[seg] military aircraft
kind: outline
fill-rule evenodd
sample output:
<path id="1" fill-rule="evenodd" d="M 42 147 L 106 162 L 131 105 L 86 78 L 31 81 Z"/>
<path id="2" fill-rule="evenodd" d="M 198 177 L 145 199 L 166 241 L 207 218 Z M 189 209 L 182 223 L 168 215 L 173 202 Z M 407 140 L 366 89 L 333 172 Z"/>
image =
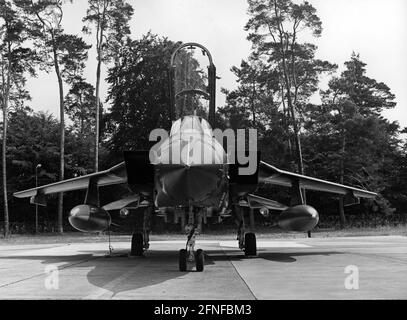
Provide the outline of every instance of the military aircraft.
<path id="1" fill-rule="evenodd" d="M 306 232 L 311 230 L 317 225 L 319 218 L 318 212 L 312 207 L 305 204 L 303 189 L 314 190 L 333 193 L 352 199 L 367 198 L 375 198 L 376 193 L 282 170 L 260 160 L 260 152 L 255 158 L 257 162 L 255 172 L 250 174 L 241 174 L 239 169 L 248 165 L 231 161 L 225 148 L 214 136 L 210 123 L 203 118 L 195 115 L 187 115 L 172 122 L 171 130 L 168 137 L 157 144 L 155 150 L 124 151 L 124 162 L 106 170 L 14 193 L 17 198 L 31 197 L 31 203 L 46 205 L 45 195 L 82 189 L 87 189 L 84 203 L 74 207 L 69 213 L 69 222 L 75 228 L 84 232 L 100 232 L 110 228 L 112 221 L 109 211 L 120 210 L 121 217 L 127 217 L 132 214 L 142 215 L 142 219 L 132 237 L 131 255 L 141 256 L 149 247 L 150 221 L 156 216 L 164 218 L 166 222 L 186 222 L 185 230 L 187 234 L 186 246 L 179 251 L 179 271 L 186 271 L 188 262 L 195 263 L 196 271 L 204 271 L 204 254 L 201 249 L 195 250 L 195 238 L 200 232 L 203 224 L 222 221 L 226 217 L 233 216 L 238 224 L 237 238 L 239 247 L 247 257 L 257 254 L 255 233 L 246 231 L 245 208 L 258 209 L 261 214 L 268 216 L 270 210 L 282 211 L 276 224 L 285 230 Z M 291 201 L 289 206 L 253 194 L 261 183 L 278 185 L 291 188 Z M 127 185 L 130 192 L 126 197 L 102 206 L 99 197 L 99 188 L 117 184 Z M 210 59 L 209 74 L 209 92 L 200 92 L 204 97 L 206 93 L 210 101 L 211 111 L 209 119 L 214 119 L 214 96 L 216 73 L 209 52 L 205 51 Z M 180 46 L 177 50 L 191 46 L 207 49 L 197 43 L 188 43 Z M 210 162 L 201 154 L 211 154 Z M 173 75 L 170 65 L 170 80 Z M 188 90 L 184 90 L 181 94 L 186 94 Z M 172 100 L 177 95 L 172 94 Z M 173 158 L 173 153 L 179 156 Z"/>

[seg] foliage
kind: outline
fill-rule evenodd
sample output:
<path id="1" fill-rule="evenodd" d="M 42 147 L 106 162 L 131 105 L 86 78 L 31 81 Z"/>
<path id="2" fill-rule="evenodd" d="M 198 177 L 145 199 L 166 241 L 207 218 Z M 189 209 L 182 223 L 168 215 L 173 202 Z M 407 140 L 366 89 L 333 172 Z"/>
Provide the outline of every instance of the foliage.
<path id="1" fill-rule="evenodd" d="M 380 196 L 373 201 L 363 201 L 360 205 L 343 208 L 353 224 L 361 223 L 352 215 L 362 212 L 363 220 L 378 224 L 396 221 L 405 221 L 407 202 L 407 142 L 402 140 L 400 134 L 407 130 L 381 116 L 382 111 L 395 106 L 395 97 L 387 85 L 366 75 L 367 66 L 357 54 L 352 54 L 342 73 L 331 77 L 327 90 L 319 92 L 319 79 L 322 74 L 330 76 L 336 69 L 335 64 L 315 58 L 316 44 L 302 41 L 302 31 L 316 37 L 322 33 L 322 24 L 315 9 L 306 1 L 300 3 L 288 0 L 249 0 L 249 20 L 246 26 L 252 46 L 251 56 L 231 69 L 237 78 L 238 86 L 235 90 L 221 89 L 226 95 L 226 103 L 216 113 L 217 128 L 254 128 L 258 130 L 258 144 L 263 160 L 284 169 L 301 171 L 300 166 L 307 175 L 368 189 L 379 192 Z M 7 1 L 0 0 L 2 17 L 13 17 L 6 33 L 3 24 L 0 33 L 1 68 L 10 60 L 13 72 L 8 108 L 9 130 L 6 153 L 8 191 L 2 187 L 10 201 L 12 222 L 29 222 L 31 218 L 24 214 L 31 209 L 27 201 L 21 201 L 12 197 L 10 193 L 35 186 L 35 165 L 42 163 L 39 173 L 40 185 L 56 181 L 61 177 L 61 133 L 66 133 L 63 157 L 66 179 L 91 172 L 96 157 L 92 150 L 97 126 L 95 103 L 98 99 L 98 86 L 91 85 L 83 78 L 82 73 L 89 46 L 79 37 L 66 34 L 61 26 L 63 0 L 14 0 L 25 13 L 8 11 Z M 102 130 L 101 166 L 106 167 L 120 162 L 124 150 L 147 149 L 152 145 L 148 140 L 149 132 L 156 128 L 169 129 L 168 67 L 171 54 L 180 43 L 148 33 L 136 41 L 130 38 L 129 22 L 133 12 L 132 7 L 124 1 L 91 1 L 85 20 L 87 33 L 94 26 L 99 55 L 98 64 L 111 61 L 107 79 L 110 108 L 100 119 Z M 35 113 L 26 106 L 29 95 L 24 86 L 27 72 L 35 74 L 34 63 L 49 71 L 55 70 L 61 89 L 63 81 L 70 85 L 68 93 L 59 97 L 62 102 L 61 115 L 67 114 L 74 123 L 66 129 L 51 114 Z M 177 90 L 188 83 L 205 90 L 206 79 L 196 60 L 188 53 L 180 54 Z M 307 192 L 307 201 L 321 212 L 323 227 L 337 224 L 338 197 L 316 192 Z M 288 204 L 289 189 L 263 185 L 257 193 Z M 31 38 L 42 58 L 39 62 L 34 53 L 20 44 L 6 60 L 6 38 L 20 43 Z M 180 102 L 179 115 L 192 112 L 192 104 L 204 115 L 202 105 L 190 98 Z M 70 208 L 83 200 L 84 192 L 73 192 L 66 196 L 65 209 Z M 48 221 L 55 221 L 56 199 L 52 198 L 48 207 L 40 210 Z M 122 191 L 115 186 L 101 189 L 104 203 Z M 311 104 L 311 97 L 319 93 L 322 103 Z M 4 80 L 1 84 L 2 100 L 6 89 Z M 28 28 L 20 21 L 26 19 Z M 100 115 L 103 106 L 98 103 Z M 301 162 L 297 160 L 301 150 Z"/>
<path id="2" fill-rule="evenodd" d="M 93 172 L 94 156 L 93 150 L 95 135 L 95 119 L 94 100 L 95 102 L 94 87 L 82 77 L 78 76 L 72 84 L 70 89 L 65 98 L 65 109 L 67 114 L 73 123 L 70 129 L 72 132 L 71 138 L 73 138 L 75 142 L 75 146 L 71 151 L 67 150 L 68 154 L 66 158 L 67 162 L 66 166 L 70 167 L 77 175 L 81 175 Z M 102 104 L 99 109 L 102 109 Z M 70 145 L 68 141 L 68 146 Z"/>
<path id="3" fill-rule="evenodd" d="M 129 23 L 134 11 L 131 5 L 124 0 L 88 0 L 88 7 L 86 15 L 82 20 L 86 23 L 82 30 L 86 33 L 90 34 L 92 29 L 92 25 L 95 27 L 96 49 L 101 61 L 108 62 L 112 59 L 118 62 L 119 60 L 121 48 L 125 42 L 126 38 L 130 33 Z"/>
<path id="4" fill-rule="evenodd" d="M 351 59 L 344 64 L 346 68 L 339 77 L 335 77 L 330 80 L 328 90 L 323 92 L 323 105 L 308 105 L 306 109 L 307 117 L 305 128 L 307 133 L 306 142 L 306 151 L 307 165 L 322 177 L 374 191 L 379 192 L 380 195 L 374 204 L 370 203 L 371 208 L 390 215 L 394 211 L 384 196 L 389 195 L 387 189 L 391 186 L 392 180 L 397 171 L 396 161 L 401 155 L 399 134 L 400 130 L 398 123 L 389 121 L 380 116 L 380 112 L 385 109 L 394 107 L 394 96 L 386 85 L 366 76 L 365 64 L 360 59 L 359 55 L 352 54 Z"/>
<path id="5" fill-rule="evenodd" d="M 80 76 L 84 67 L 84 62 L 87 58 L 87 52 L 90 47 L 79 37 L 75 35 L 66 34 L 62 26 L 64 0 L 40 0 L 35 2 L 32 0 L 15 0 L 16 5 L 23 10 L 30 29 L 32 39 L 40 54 L 41 58 L 40 67 L 48 72 L 54 69 L 58 84 L 59 96 L 60 120 L 60 130 L 59 134 L 60 142 L 60 167 L 59 178 L 63 181 L 65 174 L 65 121 L 64 98 L 64 89 L 63 84 L 64 80 L 71 83 L 75 77 Z M 63 210 L 63 193 L 60 192 L 58 210 L 59 232 L 63 232 L 62 220 Z"/>
<path id="6" fill-rule="evenodd" d="M 176 47 L 175 43 L 163 38 L 148 33 L 139 40 L 129 41 L 120 56 L 121 64 L 110 69 L 107 80 L 110 85 L 109 98 L 112 107 L 106 117 L 108 139 L 107 148 L 119 158 L 123 150 L 140 149 L 148 149 L 150 145 L 148 138 L 151 131 L 156 128 L 169 129 L 169 104 L 167 72 L 171 54 Z"/>
<path id="7" fill-rule="evenodd" d="M 7 155 L 8 121 L 10 107 L 14 107 L 22 104 L 26 100 L 30 98 L 28 93 L 25 89 L 26 75 L 35 76 L 34 63 L 36 56 L 35 52 L 31 49 L 24 46 L 26 41 L 29 37 L 29 32 L 22 20 L 18 10 L 11 2 L 2 0 L 0 2 L 0 16 L 1 20 L 0 31 L 0 104 L 2 111 L 3 120 L 2 131 L 2 168 L 4 223 L 4 235 L 7 237 L 9 233 L 9 220 L 8 203 L 7 180 L 7 172 L 6 159 Z"/>
<path id="8" fill-rule="evenodd" d="M 288 134 L 292 128 L 291 135 L 295 148 L 292 154 L 297 166 L 296 170 L 300 173 L 304 173 L 300 135 L 301 129 L 301 122 L 298 117 L 302 115 L 302 107 L 318 89 L 319 75 L 324 72 L 332 72 L 336 66 L 324 61 L 315 58 L 316 45 L 300 40 L 301 33 L 307 32 L 315 37 L 320 37 L 322 30 L 322 24 L 313 6 L 306 1 L 298 3 L 288 0 L 248 0 L 249 6 L 248 12 L 250 17 L 244 29 L 249 31 L 248 39 L 252 44 L 252 51 L 251 60 L 261 64 L 261 70 L 268 72 L 268 78 L 273 77 L 278 80 L 274 87 L 274 95 L 280 95 L 280 102 L 283 110 L 285 130 Z M 287 141 L 291 149 L 291 141 Z M 248 76 L 252 78 L 252 71 Z"/>
<path id="9" fill-rule="evenodd" d="M 102 62 L 107 63 L 113 58 L 116 67 L 120 66 L 120 54 L 126 39 L 130 33 L 129 22 L 133 13 L 133 7 L 124 0 L 88 0 L 89 6 L 86 15 L 83 20 L 86 24 L 83 28 L 84 32 L 90 34 L 91 30 L 90 26 L 94 24 L 96 40 L 96 55 L 97 65 L 96 69 L 95 100 L 95 141 L 94 148 L 95 152 L 94 159 L 94 169 L 96 173 L 99 169 L 99 152 L 100 130 L 100 116 L 101 112 L 100 93 L 101 70 Z"/>

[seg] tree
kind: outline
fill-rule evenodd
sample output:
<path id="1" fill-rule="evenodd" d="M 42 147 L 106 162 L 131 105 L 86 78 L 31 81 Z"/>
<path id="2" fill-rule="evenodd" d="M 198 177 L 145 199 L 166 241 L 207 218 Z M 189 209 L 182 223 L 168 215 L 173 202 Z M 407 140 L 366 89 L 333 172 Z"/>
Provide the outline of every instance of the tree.
<path id="1" fill-rule="evenodd" d="M 14 109 L 10 114 L 10 151 L 8 156 L 12 165 L 9 170 L 11 174 L 10 184 L 10 188 L 15 191 L 27 188 L 27 186 L 34 186 L 35 173 L 35 168 L 38 163 L 42 164 L 40 175 L 47 183 L 55 182 L 58 179 L 59 163 L 59 139 L 58 135 L 59 129 L 59 122 L 52 115 L 44 112 L 34 113 L 29 107 L 20 107 Z M 19 204 L 27 204 L 27 202 L 18 201 Z"/>
<path id="2" fill-rule="evenodd" d="M 239 68 L 235 66 L 230 69 L 237 78 L 239 85 L 236 90 L 230 91 L 224 89 L 223 91 L 227 96 L 227 104 L 233 104 L 244 114 L 248 112 L 246 121 L 239 126 L 249 126 L 257 128 L 265 126 L 270 119 L 273 108 L 277 108 L 279 104 L 275 96 L 279 89 L 278 75 L 269 70 L 267 64 L 252 57 L 247 61 L 243 60 Z M 245 108 L 246 112 L 242 112 Z"/>
<path id="3" fill-rule="evenodd" d="M 64 180 L 64 170 L 65 130 L 64 105 L 64 90 L 63 86 L 64 80 L 69 82 L 74 77 L 81 73 L 84 67 L 84 62 L 87 58 L 87 52 L 90 47 L 78 36 L 65 34 L 62 26 L 63 12 L 63 5 L 65 1 L 61 0 L 41 0 L 37 1 L 29 0 L 15 0 L 16 4 L 24 10 L 27 15 L 32 36 L 42 58 L 41 67 L 48 72 L 53 69 L 57 78 L 59 91 L 60 121 L 60 166 L 59 179 Z M 63 207 L 63 193 L 60 192 L 58 206 L 58 229 L 61 234 L 63 231 L 62 225 Z"/>
<path id="4" fill-rule="evenodd" d="M 116 68 L 119 64 L 119 60 L 121 48 L 126 36 L 130 34 L 129 21 L 133 13 L 133 7 L 124 0 L 88 0 L 89 7 L 83 21 L 88 24 L 83 29 L 85 33 L 90 33 L 89 25 L 93 24 L 95 28 L 97 69 L 96 70 L 96 84 L 95 88 L 96 92 L 95 106 L 96 114 L 95 149 L 95 173 L 99 168 L 99 144 L 100 126 L 99 122 L 100 104 L 100 87 L 101 67 L 102 63 L 107 63 L 113 58 Z"/>
<path id="5" fill-rule="evenodd" d="M 324 176 L 328 176 L 342 183 L 347 183 L 378 192 L 383 192 L 389 185 L 388 178 L 392 169 L 394 160 L 399 150 L 400 141 L 397 137 L 399 132 L 399 127 L 397 123 L 388 121 L 380 116 L 381 111 L 395 106 L 394 97 L 388 86 L 366 76 L 366 64 L 361 61 L 359 55 L 352 54 L 350 61 L 345 62 L 346 68 L 339 77 L 335 77 L 330 80 L 328 90 L 324 91 L 322 98 L 323 102 L 322 106 L 308 105 L 307 112 L 308 122 L 305 127 L 308 132 L 309 159 L 319 168 L 324 167 Z M 386 200 L 380 196 L 377 201 L 382 212 L 389 213 L 393 212 Z M 344 199 L 340 196 L 339 203 L 339 209 L 341 226 L 345 226 Z"/>
<path id="6" fill-rule="evenodd" d="M 9 119 L 9 136 L 7 160 L 8 164 L 7 172 L 9 176 L 8 186 L 11 192 L 22 190 L 35 186 L 35 168 L 40 162 L 42 166 L 38 173 L 39 184 L 45 184 L 52 183 L 58 180 L 59 164 L 59 121 L 50 114 L 42 112 L 34 113 L 30 108 L 26 107 L 17 107 L 10 110 Z M 11 197 L 10 202 L 10 209 L 13 213 L 13 218 L 10 222 L 14 232 L 18 232 L 17 228 L 22 231 L 31 229 L 33 221 L 33 215 L 27 214 L 33 210 L 32 205 L 26 201 Z M 58 197 L 50 197 L 46 207 L 39 210 L 40 224 L 46 230 L 53 230 L 51 223 L 57 222 L 57 217 L 54 213 L 57 211 L 58 203 Z M 66 145 L 67 153 L 71 152 L 71 135 L 68 129 L 66 135 Z M 70 204 L 71 193 L 64 201 Z M 69 165 L 66 170 L 67 174 L 71 174 Z"/>
<path id="7" fill-rule="evenodd" d="M 73 126 L 78 132 L 81 136 L 92 134 L 95 124 L 95 113 L 93 109 L 95 96 L 94 93 L 94 87 L 90 83 L 86 82 L 82 76 L 78 76 L 73 79 L 70 89 L 68 93 L 65 98 L 65 109 L 67 114 L 73 122 Z"/>
<path id="8" fill-rule="evenodd" d="M 121 157 L 123 150 L 150 148 L 149 135 L 150 131 L 156 128 L 168 128 L 169 120 L 169 101 L 167 72 L 172 52 L 176 49 L 178 44 L 149 33 L 139 40 L 135 40 L 127 43 L 121 54 L 121 64 L 109 69 L 107 80 L 109 84 L 109 99 L 111 103 L 111 110 L 106 116 L 108 138 L 107 147 L 115 157 Z"/>
<path id="9" fill-rule="evenodd" d="M 238 88 L 231 91 L 223 89 L 223 91 L 226 95 L 226 105 L 218 110 L 230 127 L 234 129 L 245 128 L 255 128 L 257 131 L 258 143 L 258 147 L 262 152 L 262 159 L 269 161 L 276 165 L 290 170 L 290 144 L 286 145 L 285 144 L 289 137 L 285 121 L 284 111 L 281 112 L 282 99 L 279 95 L 280 90 L 278 75 L 276 71 L 270 70 L 266 64 L 260 60 L 249 57 L 248 61 L 242 60 L 240 67 L 232 67 L 232 72 L 237 76 Z"/>
<path id="10" fill-rule="evenodd" d="M 39 184 L 48 184 L 58 181 L 59 171 L 59 121 L 51 114 L 43 112 L 35 112 L 27 106 L 16 106 L 11 107 L 9 113 L 9 136 L 7 148 L 7 159 L 8 189 L 10 193 L 33 187 L 35 186 L 35 169 L 37 164 L 41 162 L 42 166 L 38 172 Z M 89 148 L 89 144 L 93 146 L 94 141 L 80 135 L 74 125 L 66 128 L 65 159 L 65 174 L 70 177 L 86 174 L 93 169 L 93 148 Z M 12 197 L 9 200 L 10 212 L 14 212 L 9 224 L 14 231 L 21 226 L 22 230 L 32 230 L 33 216 L 26 214 L 34 208 L 26 201 Z M 47 199 L 47 206 L 39 210 L 40 226 L 49 231 L 54 230 L 58 218 L 55 214 L 58 206 L 58 195 L 50 195 Z M 82 190 L 67 193 L 64 197 L 64 205 L 71 207 L 82 201 L 85 195 Z M 104 193 L 102 198 L 108 203 L 111 195 Z M 64 219 L 64 223 L 69 229 L 69 224 Z M 4 204 L 0 198 L 0 207 Z M 4 190 L 0 187 L 0 193 Z"/>
<path id="11" fill-rule="evenodd" d="M 248 38 L 253 44 L 252 58 L 266 63 L 270 71 L 278 72 L 283 106 L 293 129 L 293 136 L 296 149 L 296 157 L 297 169 L 300 174 L 304 173 L 300 135 L 301 124 L 297 115 L 301 113 L 301 107 L 317 89 L 318 77 L 320 73 L 333 70 L 335 66 L 325 61 L 315 59 L 316 46 L 311 43 L 299 43 L 299 32 L 308 31 L 317 38 L 322 32 L 321 22 L 314 7 L 306 1 L 298 4 L 288 0 L 248 0 L 250 18 L 244 28 L 250 32 Z"/>
<path id="12" fill-rule="evenodd" d="M 78 76 L 72 81 L 70 89 L 65 98 L 65 109 L 68 116 L 73 121 L 72 130 L 72 137 L 75 138 L 75 147 L 72 151 L 68 160 L 74 168 L 72 170 L 81 175 L 89 173 L 93 170 L 94 162 L 94 154 L 93 150 L 95 133 L 95 121 L 94 100 L 95 102 L 94 88 L 90 83 L 86 82 L 82 76 Z M 102 109 L 102 105 L 99 107 Z"/>
<path id="13" fill-rule="evenodd" d="M 24 43 L 28 38 L 27 31 L 20 14 L 13 5 L 8 1 L 0 0 L 0 17 L 3 22 L 0 26 L 0 88 L 1 106 L 3 113 L 2 156 L 2 169 L 4 213 L 4 235 L 6 238 L 9 234 L 9 217 L 8 202 L 7 179 L 7 138 L 9 110 L 10 106 L 16 106 L 22 101 L 30 97 L 24 87 L 26 81 L 25 74 L 28 73 L 34 76 L 35 72 L 33 65 L 35 54 L 31 49 L 23 47 Z"/>

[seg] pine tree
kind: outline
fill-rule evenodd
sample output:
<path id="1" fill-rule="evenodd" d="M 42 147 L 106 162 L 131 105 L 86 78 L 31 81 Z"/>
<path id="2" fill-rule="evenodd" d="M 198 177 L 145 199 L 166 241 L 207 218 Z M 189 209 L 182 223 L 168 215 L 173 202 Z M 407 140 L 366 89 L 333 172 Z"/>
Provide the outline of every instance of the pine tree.
<path id="1" fill-rule="evenodd" d="M 25 11 L 33 39 L 42 59 L 40 67 L 48 72 L 54 70 L 58 83 L 60 115 L 60 166 L 59 179 L 64 180 L 65 158 L 65 123 L 64 100 L 64 90 L 63 83 L 70 80 L 72 76 L 80 74 L 84 67 L 84 62 L 87 58 L 87 52 L 90 47 L 78 36 L 65 33 L 62 25 L 63 13 L 63 5 L 65 1 L 61 0 L 43 0 L 35 2 L 31 0 L 15 0 L 16 4 Z M 63 215 L 63 193 L 59 193 L 58 216 L 58 232 L 63 233 L 62 221 Z"/>

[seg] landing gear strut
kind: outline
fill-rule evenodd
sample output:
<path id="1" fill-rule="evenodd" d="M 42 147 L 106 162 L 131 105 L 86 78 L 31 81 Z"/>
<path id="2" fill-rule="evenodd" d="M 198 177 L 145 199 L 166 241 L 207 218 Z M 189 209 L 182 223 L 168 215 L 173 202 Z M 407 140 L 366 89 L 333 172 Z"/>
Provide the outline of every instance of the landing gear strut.
<path id="1" fill-rule="evenodd" d="M 256 237 L 254 233 L 246 233 L 245 236 L 245 249 L 244 247 L 245 255 L 248 256 L 256 256 L 257 252 L 256 239 Z"/>
<path id="2" fill-rule="evenodd" d="M 179 271 L 186 271 L 188 262 L 195 262 L 196 271 L 201 272 L 204 270 L 204 253 L 202 249 L 198 249 L 195 253 L 195 245 L 196 237 L 200 232 L 202 225 L 202 217 L 200 213 L 198 213 L 198 223 L 195 228 L 194 221 L 194 214 L 192 206 L 189 211 L 189 219 L 188 224 L 184 229 L 188 232 L 188 236 L 186 245 L 186 249 L 181 249 L 179 252 Z"/>
<path id="3" fill-rule="evenodd" d="M 144 241 L 143 238 L 143 234 L 139 232 L 135 233 L 134 232 L 132 236 L 131 249 L 131 255 L 134 256 L 142 256 L 144 251 L 144 247 L 143 245 Z"/>
<path id="4" fill-rule="evenodd" d="M 130 256 L 143 256 L 143 254 L 149 247 L 150 219 L 151 221 L 152 207 L 150 206 L 147 207 L 145 207 L 143 216 L 142 217 L 142 222 L 140 224 L 138 223 L 135 225 L 142 225 L 142 227 L 135 230 L 132 237 L 131 247 L 131 251 Z"/>
<path id="5" fill-rule="evenodd" d="M 195 254 L 196 271 L 201 272 L 204 270 L 204 254 L 202 249 L 198 249 Z"/>
<path id="6" fill-rule="evenodd" d="M 239 248 L 245 252 L 245 256 L 256 256 L 257 254 L 257 250 L 256 237 L 254 233 L 245 231 L 245 223 L 244 219 L 243 208 L 239 207 L 240 206 L 235 206 L 236 220 L 237 218 L 238 228 L 237 237 Z"/>
<path id="7" fill-rule="evenodd" d="M 184 272 L 185 271 L 187 270 L 187 250 L 185 249 L 181 249 L 179 252 L 179 270 Z"/>

